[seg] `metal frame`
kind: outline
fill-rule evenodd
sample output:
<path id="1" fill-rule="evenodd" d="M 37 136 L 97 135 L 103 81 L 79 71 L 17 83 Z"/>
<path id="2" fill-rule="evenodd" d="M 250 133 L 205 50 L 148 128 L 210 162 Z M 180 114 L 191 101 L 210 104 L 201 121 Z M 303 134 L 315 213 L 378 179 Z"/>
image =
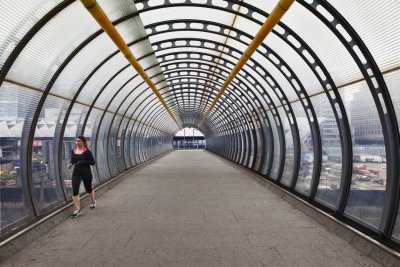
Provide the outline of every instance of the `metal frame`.
<path id="1" fill-rule="evenodd" d="M 269 96 L 249 89 L 252 85 L 246 77 L 256 77 L 244 68 L 222 98 L 224 102 L 218 104 L 201 129 L 205 134 L 208 142 L 207 149 L 265 175 L 269 175 L 273 166 L 274 136 L 272 127 L 277 129 L 280 148 L 280 159 L 277 179 L 279 183 L 285 160 L 285 138 L 281 119 L 276 107 Z M 400 156 L 399 132 L 393 105 L 382 75 L 367 48 L 357 34 L 340 14 L 326 1 L 317 0 L 309 4 L 302 0 L 297 1 L 311 12 L 334 33 L 354 59 L 370 89 L 381 120 L 388 162 L 388 176 L 384 207 L 379 233 L 387 238 L 391 236 L 399 207 L 400 185 L 400 172 L 398 164 Z M 109 127 L 102 122 L 111 104 L 129 81 L 115 93 L 99 118 L 99 128 L 93 128 L 94 153 L 97 153 L 98 137 L 103 128 L 106 133 L 107 168 L 110 172 L 110 152 L 120 136 L 124 166 L 128 168 L 126 152 L 131 166 L 149 159 L 165 150 L 152 146 L 153 138 L 164 140 L 166 146 L 173 133 L 164 130 L 168 124 L 168 115 L 149 95 L 135 107 L 135 101 L 145 96 L 145 89 L 131 102 L 122 116 L 119 111 L 124 102 L 132 92 L 128 92 L 127 96 L 112 115 Z M 303 40 L 281 22 L 280 25 L 286 33 L 272 32 L 286 43 L 303 59 L 320 83 L 330 103 L 340 134 L 342 154 L 342 172 L 340 194 L 335 207 L 330 207 L 339 214 L 344 213 L 351 183 L 352 163 L 352 144 L 349 124 L 342 100 L 332 78 L 317 56 Z M 21 175 L 27 178 L 22 181 L 28 185 L 30 201 L 27 210 L 37 216 L 47 213 L 52 209 L 53 205 L 43 209 L 37 207 L 32 181 L 32 144 L 39 115 L 55 82 L 63 70 L 80 50 L 101 34 L 103 30 L 99 30 L 81 44 L 69 55 L 50 80 L 39 101 L 34 105 L 35 113 L 32 119 L 26 119 L 24 125 L 29 131 L 23 131 L 21 146 L 27 148 L 26 154 L 21 153 Z M 321 171 L 322 144 L 317 118 L 309 97 L 300 81 L 288 64 L 281 59 L 278 54 L 264 45 L 267 54 L 256 51 L 280 70 L 283 66 L 289 71 L 290 75 L 281 72 L 297 94 L 308 120 L 314 144 L 314 166 L 310 192 L 308 199 L 315 199 Z M 178 95 L 172 84 L 171 89 L 163 93 L 175 114 L 180 116 L 183 123 L 196 125 L 201 119 L 215 89 L 201 92 L 199 86 L 194 93 L 189 91 Z M 240 13 L 232 8 L 237 1 L 229 0 L 226 8 L 216 6 L 209 0 L 204 4 L 195 4 L 187 0 L 179 4 L 172 4 L 169 0 L 165 0 L 165 4 L 150 7 L 147 1 L 134 1 L 143 5 L 142 9 L 116 21 L 115 25 L 147 11 L 174 6 L 190 6 L 211 8 L 238 15 L 259 24 L 252 16 L 254 12 L 265 16 L 269 15 L 247 3 L 239 3 L 248 9 L 247 13 Z M 57 160 L 55 176 L 58 183 L 63 181 L 61 170 L 61 157 L 64 132 L 70 114 L 82 89 L 94 74 L 118 52 L 114 52 L 101 63 L 95 67 L 79 88 L 66 111 L 63 123 L 57 125 L 54 140 L 54 155 Z M 9 70 L 23 49 L 41 28 L 56 15 L 75 1 L 64 1 L 45 16 L 28 32 L 10 55 L 0 73 L 0 85 L 2 84 Z M 294 191 L 300 162 L 300 148 L 299 131 L 295 121 L 291 129 L 296 158 L 296 165 L 292 175 L 290 189 Z M 175 20 L 145 26 L 153 31 L 148 36 L 161 34 L 165 31 L 156 31 L 157 26 L 184 22 L 187 27 L 182 30 L 198 30 L 190 28 L 190 22 L 195 20 Z M 125 67 L 113 75 L 100 91 L 90 106 L 83 123 L 79 127 L 80 133 L 84 132 L 86 124 L 99 96 L 107 86 Z M 217 79 L 225 76 L 218 72 L 213 72 L 192 68 L 185 68 L 207 74 L 207 79 L 203 79 L 213 85 L 221 85 Z M 282 106 L 287 105 L 288 109 L 283 109 L 286 115 L 296 121 L 293 110 L 283 91 L 277 85 L 274 91 L 278 90 L 283 96 L 278 98 Z M 196 107 L 195 115 L 197 120 L 193 123 L 185 113 L 187 106 L 184 101 L 185 95 L 189 96 L 189 104 Z M 206 48 L 204 44 L 211 41 L 198 39 L 200 46 L 177 46 L 155 49 L 157 53 L 172 48 L 189 47 Z M 349 43 L 336 28 L 339 24 L 353 37 Z M 221 28 L 220 35 L 227 36 L 222 32 L 230 26 L 211 22 L 201 21 L 202 25 L 217 25 Z M 330 22 L 317 10 L 320 5 L 334 17 Z M 200 95 L 207 105 L 195 105 L 199 102 L 190 100 L 190 96 Z M 160 66 L 166 66 L 185 61 L 175 59 L 161 62 Z M 246 33 L 233 29 L 237 33 L 237 37 L 230 37 L 241 43 L 240 36 L 252 37 Z M 267 103 L 269 110 L 260 111 L 255 102 Z M 238 104 L 233 113 L 229 112 L 228 99 Z M 222 71 L 228 69 L 226 63 L 211 67 Z M 69 199 L 65 188 L 62 184 L 56 187 L 61 188 L 64 200 Z M 156 75 L 177 73 L 183 69 L 176 68 Z M 367 63 L 363 62 L 353 49 L 356 45 Z M 297 48 L 288 40 L 289 36 L 297 41 L 301 45 Z M 279 64 L 273 63 L 269 57 L 270 53 L 279 59 Z M 161 43 L 174 42 L 182 39 L 160 41 L 154 44 L 161 47 Z M 304 56 L 305 51 L 314 59 L 313 64 Z M 226 45 L 231 53 L 222 53 L 236 59 L 232 54 L 233 48 Z M 179 78 L 166 77 L 165 81 L 171 82 Z M 164 53 L 160 58 L 180 53 Z M 268 74 L 257 62 L 252 62 L 253 66 L 258 66 Z M 253 97 L 248 94 L 249 91 L 258 94 Z M 207 64 L 203 58 L 197 62 Z M 326 79 L 317 72 L 318 67 Z M 111 136 L 112 131 L 116 137 L 114 141 Z M 150 143 L 144 143 L 148 135 Z M 246 148 L 252 148 L 250 152 L 245 153 Z M 254 73 L 262 77 L 255 69 Z M 186 77 L 178 75 L 180 80 Z M 274 119 L 275 127 L 270 123 Z M 201 31 L 208 31 L 205 26 Z M 254 79 L 259 87 L 258 79 Z M 132 137 L 135 145 L 131 145 Z M 276 80 L 270 75 L 276 85 Z M 117 160 L 118 170 L 121 171 Z M 237 96 L 236 91 L 242 94 Z M 241 84 L 247 89 L 242 89 Z M 119 127 L 113 127 L 114 123 Z M 143 84 L 139 83 L 136 88 Z"/>

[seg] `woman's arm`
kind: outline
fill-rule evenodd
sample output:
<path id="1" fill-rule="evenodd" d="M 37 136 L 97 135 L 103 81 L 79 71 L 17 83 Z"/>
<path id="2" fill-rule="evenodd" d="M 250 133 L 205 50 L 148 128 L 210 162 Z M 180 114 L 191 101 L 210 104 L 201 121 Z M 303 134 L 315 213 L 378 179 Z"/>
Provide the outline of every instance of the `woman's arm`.
<path id="1" fill-rule="evenodd" d="M 72 149 L 71 153 L 71 157 L 70 162 L 67 166 L 68 170 L 69 169 L 76 163 L 76 158 L 74 153 Z"/>

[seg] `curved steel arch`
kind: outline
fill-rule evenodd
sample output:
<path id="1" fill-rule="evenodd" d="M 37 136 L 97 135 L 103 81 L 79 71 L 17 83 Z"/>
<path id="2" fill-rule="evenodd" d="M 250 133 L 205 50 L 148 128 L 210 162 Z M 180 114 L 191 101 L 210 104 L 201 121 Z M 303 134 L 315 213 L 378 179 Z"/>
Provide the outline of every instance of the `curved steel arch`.
<path id="1" fill-rule="evenodd" d="M 117 108 L 112 120 L 111 123 L 113 122 L 115 118 L 118 114 L 118 112 L 124 103 L 132 93 L 134 93 L 134 90 L 145 83 L 143 81 L 133 88 L 123 100 Z M 135 100 L 139 98 L 146 90 L 144 90 L 139 94 L 135 97 L 135 98 L 127 107 L 125 111 L 122 115 L 123 118 L 126 117 L 126 114 L 132 105 L 134 104 Z M 117 134 L 120 130 L 120 128 L 122 124 L 122 119 L 121 121 L 117 128 Z M 154 75 L 156 76 L 161 74 L 163 73 L 159 73 Z M 109 132 L 110 132 L 112 127 L 110 125 Z M 162 130 L 158 129 L 156 130 L 158 130 L 162 132 Z M 169 133 L 165 132 L 163 133 L 167 134 Z M 154 77 L 154 76 L 150 77 L 150 78 Z M 154 126 L 150 126 L 153 127 L 154 129 Z M 121 135 L 124 136 L 124 134 Z M 108 139 L 107 142 L 108 143 Z M 108 144 L 107 145 L 108 148 Z"/>
<path id="2" fill-rule="evenodd" d="M 168 100 L 168 97 L 166 97 L 164 98 Z"/>
<path id="3" fill-rule="evenodd" d="M 114 113 L 113 117 L 110 122 L 110 126 L 107 131 L 109 137 L 110 130 L 112 127 L 113 122 L 115 118 L 118 114 L 118 109 L 114 112 L 108 110 L 111 104 L 115 98 L 124 88 L 124 87 L 136 78 L 140 76 L 136 75 L 134 76 L 129 79 L 117 90 L 112 98 L 106 106 L 103 113 L 100 118 L 99 123 L 99 125 L 102 125 L 103 120 L 107 112 L 111 112 L 113 115 Z M 97 142 L 100 130 L 101 127 L 98 127 L 96 133 L 95 131 L 94 139 L 96 140 L 95 145 L 96 148 L 95 151 L 97 153 L 98 142 Z M 106 150 L 108 151 L 109 145 L 108 141 L 109 139 L 107 138 L 106 146 Z M 162 74 L 161 72 L 161 74 L 157 74 L 149 78 L 154 78 Z M 108 162 L 108 169 L 110 169 L 110 162 Z M 110 171 L 110 177 L 112 177 L 112 173 Z M 124 103 L 122 101 L 119 107 Z M 93 103 L 94 104 L 97 99 L 97 97 Z M 142 91 L 145 93 L 146 89 Z M 100 96 L 101 92 L 99 92 Z"/>
<path id="4" fill-rule="evenodd" d="M 400 192 L 400 171 L 398 163 L 400 160 L 400 137 L 395 113 L 388 89 L 381 73 L 374 59 L 366 46 L 357 33 L 338 11 L 334 10 L 333 6 L 326 2 L 317 0 L 308 5 L 302 0 L 298 2 L 308 9 L 326 25 L 336 36 L 345 47 L 356 63 L 362 73 L 364 78 L 367 83 L 377 108 L 381 123 L 385 142 L 385 148 L 387 155 L 388 163 L 387 178 L 388 182 L 386 188 L 388 192 L 385 196 L 384 210 L 382 214 L 382 220 L 379 229 L 388 239 L 393 231 L 397 213 L 393 212 L 398 210 Z M 321 6 L 334 17 L 332 21 L 327 20 L 317 7 Z M 342 26 L 344 29 L 352 38 L 348 41 L 343 34 L 338 29 L 338 25 Z M 362 53 L 362 57 L 356 53 L 355 48 L 359 48 L 360 52 Z"/>
<path id="5" fill-rule="evenodd" d="M 271 135 L 270 130 L 267 126 L 266 128 L 269 129 L 269 135 Z M 169 63 L 172 64 L 176 64 L 174 65 L 178 64 L 174 62 L 175 63 Z M 265 133 L 264 136 L 267 136 Z M 183 62 L 185 61 L 181 61 L 179 62 Z M 268 143 L 271 144 L 271 142 Z M 272 146 L 273 145 L 269 146 L 272 147 Z M 271 156 L 270 153 L 269 156 Z M 206 63 L 201 63 L 204 64 Z M 271 157 L 266 157 L 269 158 Z M 179 69 L 178 70 L 179 72 Z"/>
<path id="6" fill-rule="evenodd" d="M 181 78 L 176 78 L 172 80 L 178 79 L 177 80 L 183 79 Z M 238 86 L 237 85 L 237 90 L 240 91 L 241 91 Z M 250 103 L 253 104 L 252 101 L 246 100 Z M 252 125 L 253 125 L 257 124 L 256 123 L 255 124 L 253 120 Z M 243 106 L 247 106 L 247 105 L 243 103 Z M 197 78 L 200 80 L 203 78 Z M 243 95 L 246 95 L 244 92 Z M 249 113 L 250 113 L 250 111 L 246 112 Z M 256 151 L 256 148 L 253 149 Z M 254 135 L 253 138 L 255 139 Z M 194 82 L 190 83 L 193 84 L 193 83 Z M 253 108 L 255 108 L 254 105 Z M 217 81 L 216 84 L 218 83 Z M 258 115 L 257 113 L 257 115 L 256 118 Z M 254 126 L 252 127 L 255 128 Z M 254 158 L 256 158 L 255 156 Z M 240 100 L 240 97 L 239 98 Z"/>
<path id="7" fill-rule="evenodd" d="M 350 54 L 352 55 L 364 76 L 370 89 L 378 111 L 383 128 L 385 141 L 385 147 L 388 154 L 388 176 L 387 193 L 385 196 L 384 210 L 381 223 L 378 230 L 388 237 L 389 237 L 393 228 L 395 217 L 395 212 L 397 212 L 399 191 L 399 168 L 396 164 L 399 160 L 399 136 L 397 124 L 392 104 L 385 84 L 381 74 L 372 57 L 362 42 L 354 31 L 346 22 L 329 4 L 324 1 L 313 1 L 311 5 L 302 0 L 297 1 L 305 6 L 330 28 L 345 45 Z M 351 146 L 345 146 L 351 144 L 351 139 L 346 114 L 342 108 L 343 103 L 340 98 L 336 97 L 331 98 L 328 90 L 331 90 L 336 94 L 337 90 L 331 77 L 326 74 L 327 79 L 323 79 L 314 69 L 323 65 L 318 59 L 315 63 L 311 63 L 303 56 L 302 58 L 314 73 L 319 81 L 323 86 L 324 90 L 333 109 L 341 137 L 342 153 L 344 161 L 342 174 L 341 195 L 335 207 L 336 207 L 339 213 L 343 213 L 346 203 L 347 195 L 351 181 L 351 152 Z M 214 113 L 207 121 L 207 125 L 203 129 L 213 129 L 216 136 L 225 142 L 224 131 L 234 130 L 228 128 L 229 124 L 223 122 L 218 119 L 221 114 L 227 114 L 226 109 L 224 112 L 224 103 L 220 103 L 218 112 Z M 163 115 L 161 118 L 146 116 L 142 116 L 143 120 L 151 122 L 151 125 L 140 122 L 136 122 L 141 126 L 139 135 L 143 139 L 147 133 L 159 131 L 152 126 L 158 125 L 163 129 L 166 119 Z M 186 1 L 181 5 L 210 7 L 239 15 L 245 17 L 250 17 L 257 9 L 253 7 L 248 13 L 244 14 L 226 11 L 233 8 L 234 1 L 228 1 L 228 6 L 225 8 L 218 8 L 209 0 L 205 5 L 199 4 L 188 4 L 190 1 Z M 340 32 L 334 29 L 339 23 L 344 25 L 345 30 L 353 34 L 354 32 L 356 38 L 350 42 L 343 39 Z M 316 8 L 321 5 L 330 12 L 333 12 L 334 21 L 327 21 Z M 355 46 L 359 47 L 362 53 L 367 59 L 367 63 L 363 63 L 354 51 Z M 237 122 L 241 126 L 245 127 L 249 126 L 248 122 L 245 117 L 237 121 L 233 120 L 229 121 L 231 124 Z M 182 118 L 187 118 L 185 105 L 175 107 L 176 111 L 181 113 Z M 306 43 L 300 43 L 300 48 L 294 48 L 297 53 L 301 56 L 302 52 L 307 51 Z M 152 7 L 144 5 L 144 9 L 134 13 L 137 14 L 160 7 Z M 60 138 L 58 142 L 61 146 L 61 134 L 64 134 L 65 128 L 58 134 L 56 131 L 55 140 L 59 135 Z M 44 100 L 37 105 L 36 112 L 39 112 L 43 107 Z M 30 134 L 33 136 L 28 138 L 29 143 L 33 138 L 34 128 L 31 128 Z M 171 1 L 167 0 L 165 6 L 178 6 L 172 4 Z M 289 35 L 293 37 L 292 33 L 286 33 L 281 38 L 288 38 Z M 251 117 L 251 112 L 246 112 L 241 107 L 241 112 L 245 112 L 246 115 Z M 144 158 L 150 157 L 149 151 L 145 151 Z M 29 156 L 22 160 L 29 164 Z M 374 74 L 373 78 L 369 77 L 368 70 Z M 242 3 L 243 6 L 251 7 L 250 4 Z M 158 106 L 151 106 L 157 111 Z M 145 1 L 136 1 L 140 3 L 148 3 Z M 346 117 L 340 119 L 340 114 Z M 314 149 L 320 149 L 321 144 Z M 182 103 L 175 99 L 177 104 Z M 174 93 L 174 89 L 168 92 Z M 289 79 L 288 75 L 283 77 Z M 31 126 L 37 124 L 32 122 Z M 117 116 L 118 111 L 113 115 Z M 109 137 L 111 126 L 108 132 Z M 304 112 L 308 116 L 309 112 Z M 29 172 L 29 168 L 24 171 Z M 327 71 L 323 68 L 322 72 Z M 312 199 L 313 194 L 309 195 Z M 57 152 L 62 151 L 59 148 Z M 211 98 L 207 97 L 207 101 Z M 111 104 L 111 100 L 107 106 Z M 249 107 L 246 103 L 245 107 Z M 75 98 L 71 103 L 77 99 Z"/>
<path id="8" fill-rule="evenodd" d="M 352 159 L 351 134 L 346 112 L 342 101 L 334 82 L 329 73 L 315 54 L 303 40 L 287 26 L 280 22 L 278 25 L 284 29 L 284 33 L 282 34 L 274 30 L 271 31 L 280 38 L 296 51 L 296 52 L 310 68 L 321 84 L 331 105 L 338 125 L 341 142 L 342 160 L 342 176 L 339 197 L 336 206 L 338 213 L 343 214 L 345 202 L 347 198 L 347 193 L 350 186 L 352 169 L 351 163 Z M 251 14 L 240 14 L 233 10 L 232 9 L 232 5 L 228 5 L 229 10 L 224 10 L 224 11 L 242 16 L 260 25 L 262 24 L 255 19 L 250 15 L 256 12 L 266 17 L 268 17 L 267 13 L 250 5 L 245 3 L 240 3 L 244 6 L 246 6 Z M 183 3 L 176 4 L 173 6 L 207 6 L 205 5 L 211 6 L 209 1 L 206 5 L 196 4 L 191 4 L 186 1 Z M 300 45 L 300 47 L 296 47 L 289 39 L 289 37 L 294 38 Z M 315 61 L 311 63 L 304 54 L 308 54 Z M 158 9 L 163 7 L 157 6 L 148 8 L 148 10 Z M 179 30 L 185 30 L 191 27 L 183 20 L 180 22 L 185 23 L 186 27 L 187 28 Z M 329 94 L 329 90 L 332 90 L 335 96 L 334 98 Z M 317 71 L 318 67 L 321 70 L 324 77 Z M 221 8 L 212 6 L 212 8 L 222 10 Z M 196 29 L 199 31 L 204 31 L 204 26 L 203 29 Z M 140 12 L 146 11 L 145 7 Z M 170 29 L 169 25 L 167 30 Z M 162 6 L 167 7 L 167 5 Z"/>
<path id="9" fill-rule="evenodd" d="M 216 125 L 220 124 L 218 123 L 218 119 L 214 119 L 216 120 L 211 120 L 211 122 L 215 122 L 215 126 Z M 190 94 L 200 94 L 198 93 L 199 91 L 194 92 L 196 93 L 190 92 Z M 182 93 L 183 95 L 186 93 Z M 262 122 L 263 124 L 263 119 Z M 192 88 L 191 86 L 190 88 Z"/>
<path id="10" fill-rule="evenodd" d="M 269 98 L 269 100 L 267 102 L 271 109 L 271 110 L 275 110 L 274 119 L 278 118 L 279 122 L 279 123 L 276 124 L 279 125 L 278 128 L 281 134 L 280 133 L 280 138 L 281 150 L 279 151 L 285 151 L 284 146 L 285 142 L 284 141 L 282 124 L 279 114 L 275 105 L 272 100 L 269 97 L 268 94 L 263 95 Z M 283 170 L 284 158 L 284 153 L 281 153 L 281 159 L 278 161 L 281 162 L 279 165 L 278 177 L 280 177 Z M 176 53 L 170 53 L 172 54 L 164 55 L 163 56 L 163 57 L 170 56 Z M 247 74 L 247 71 L 243 70 L 241 70 Z M 214 55 L 208 55 L 212 57 Z M 241 75 L 243 75 L 239 73 L 239 77 Z M 178 52 L 175 54 L 179 54 L 179 52 Z M 199 54 L 203 54 L 201 53 L 196 53 Z M 173 62 L 176 64 L 176 61 Z M 178 62 L 182 62 L 181 60 Z M 199 60 L 197 61 L 202 61 L 200 60 Z M 202 64 L 207 64 L 205 63 L 204 63 Z M 162 62 L 161 65 L 162 67 Z M 260 86 L 262 89 L 261 85 Z"/>
<path id="11" fill-rule="evenodd" d="M 265 68 L 256 62 L 250 59 L 250 61 L 258 67 L 263 70 L 264 74 L 272 80 L 275 85 L 271 84 L 267 78 L 263 80 L 268 83 L 272 90 L 275 86 L 280 93 L 281 93 L 282 97 L 278 97 L 280 96 L 276 92 L 276 96 L 280 99 L 282 107 L 286 102 L 290 110 L 284 109 L 286 114 L 287 118 L 293 118 L 293 123 L 290 123 L 291 127 L 292 135 L 294 141 L 295 157 L 295 167 L 290 179 L 291 183 L 290 187 L 294 189 L 297 179 L 300 161 L 300 142 L 297 124 L 295 115 L 285 94 L 276 81 L 269 73 Z M 312 133 L 317 133 L 317 137 L 319 137 L 319 132 L 315 126 L 315 122 L 313 127 L 308 114 L 306 111 L 306 106 L 302 100 L 301 102 L 308 119 L 311 129 L 313 128 Z M 211 41 L 205 41 L 201 39 L 191 39 L 197 41 L 198 41 L 202 44 L 200 46 L 196 45 L 192 47 L 201 47 L 207 49 L 204 45 L 205 42 L 214 43 L 218 46 L 223 44 Z M 229 54 L 231 57 L 236 58 L 233 54 L 234 51 L 239 52 L 238 50 L 229 46 L 225 46 L 230 50 L 227 52 L 221 52 L 221 54 Z M 171 54 L 163 54 L 162 56 L 166 58 L 171 55 L 177 53 L 175 54 L 179 55 L 187 52 L 175 52 Z M 278 66 L 283 64 L 278 64 L 269 59 L 275 66 L 278 65 L 277 69 L 278 68 L 285 78 L 283 70 Z M 294 87 L 293 89 L 300 98 L 300 93 L 302 93 L 307 97 L 305 101 L 307 101 L 308 95 L 306 92 L 297 92 Z M 313 173 L 317 185 L 320 171 Z M 321 157 L 315 157 L 316 161 L 315 166 L 320 166 Z M 312 113 L 313 117 L 312 121 L 317 121 L 315 113 L 311 105 Z M 213 75 L 216 78 L 221 77 L 214 72 Z M 171 40 L 167 40 L 157 43 L 171 42 Z M 225 57 L 225 65 L 230 62 Z M 161 50 L 167 50 L 171 48 L 171 47 L 159 49 Z M 204 52 L 200 53 L 195 54 L 203 55 L 206 53 Z M 256 71 L 262 78 L 263 74 Z M 215 59 L 215 57 L 209 54 L 207 55 Z M 175 71 L 181 71 L 178 67 Z M 315 138 L 312 140 L 319 140 L 319 138 Z M 183 39 L 173 41 L 178 42 Z M 292 71 L 290 72 L 297 78 Z M 172 70 L 167 73 L 173 73 Z M 319 150 L 319 154 L 323 154 Z M 314 189 L 316 192 L 316 188 L 314 185 Z M 247 74 L 251 77 L 253 75 Z M 258 79 L 254 77 L 255 80 L 259 80 Z M 172 48 L 176 48 L 173 45 Z M 299 87 L 302 89 L 305 87 Z M 213 62 L 214 60 L 210 60 Z M 182 46 L 178 47 L 181 48 Z"/>
<path id="12" fill-rule="evenodd" d="M 338 123 L 342 146 L 342 153 L 344 161 L 342 169 L 341 190 L 337 205 L 336 206 L 339 213 L 343 213 L 349 187 L 350 183 L 351 165 L 351 147 L 346 145 L 350 145 L 350 135 L 346 113 L 343 112 L 343 106 L 341 100 L 337 101 L 338 98 L 332 99 L 328 94 L 328 98 L 332 106 L 338 105 L 338 110 L 344 118 L 338 116 L 336 108 L 334 111 Z M 387 91 L 385 91 L 383 95 L 385 104 L 391 109 L 389 116 L 386 116 L 389 125 L 385 125 L 385 117 L 384 113 L 380 112 L 381 120 L 384 125 L 385 139 L 386 140 L 385 144 L 387 149 L 389 143 L 393 144 L 390 149 L 390 157 L 393 159 L 399 159 L 398 153 L 398 128 L 394 127 L 396 124 L 395 118 Z M 398 203 L 398 199 L 396 196 L 399 191 L 398 187 L 394 187 L 398 189 L 392 189 L 389 193 L 390 197 L 386 197 L 385 204 L 386 209 L 385 216 L 386 220 L 384 230 L 386 236 L 390 234 L 389 229 L 393 229 L 394 218 L 393 211 L 389 219 L 387 210 L 393 210 L 390 208 L 396 207 Z M 328 79 L 322 79 L 317 75 L 316 75 L 320 81 L 324 86 L 324 90 L 334 84 L 332 79 L 327 75 Z M 392 174 L 398 172 L 398 167 L 391 171 L 391 183 L 398 183 L 398 179 Z M 145 6 L 145 8 L 154 9 L 160 7 L 151 7 Z M 381 77 L 379 70 L 377 69 L 377 75 Z M 378 110 L 382 111 L 382 109 L 378 106 Z M 398 161 L 393 160 L 392 163 L 396 163 Z M 321 64 L 318 60 L 316 65 Z M 338 94 L 337 93 L 334 89 L 334 94 Z M 211 1 L 206 3 L 210 5 Z M 316 10 L 317 4 L 314 4 Z M 378 101 L 379 99 L 379 92 L 378 95 Z"/>
<path id="13" fill-rule="evenodd" d="M 34 137 L 35 126 L 40 112 L 49 92 L 57 78 L 65 67 L 79 51 L 104 31 L 99 30 L 88 38 L 82 43 L 71 53 L 57 70 L 46 87 L 36 107 L 36 111 L 32 120 L 27 120 L 25 121 L 31 125 L 31 130 L 28 138 L 22 138 L 22 140 L 27 140 L 27 144 L 23 146 L 28 148 L 28 153 L 27 157 L 22 153 L 21 161 L 27 164 L 21 164 L 21 170 L 28 178 L 28 182 L 31 181 L 30 174 L 30 158 L 29 153 L 32 149 L 31 145 Z M 8 71 L 18 56 L 26 45 L 41 28 L 57 14 L 74 1 L 65 1 L 59 5 L 41 19 L 24 37 L 14 50 L 7 60 L 6 63 L 2 69 L 0 75 L 0 86 L 3 81 Z M 59 143 L 54 148 L 56 152 L 60 151 L 61 139 L 57 134 L 54 140 Z M 62 176 L 58 170 L 55 174 L 57 182 Z M 61 186 L 65 200 L 66 198 L 65 188 Z M 34 207 L 35 213 L 39 214 L 38 208 Z M 60 162 L 56 160 L 56 165 L 61 166 Z M 118 23 L 124 20 L 123 18 L 115 22 Z M 58 168 L 59 171 L 62 168 Z M 33 196 L 32 192 L 30 196 Z M 35 201 L 31 202 L 35 204 Z M 26 166 L 26 170 L 24 170 Z"/>
<path id="14" fill-rule="evenodd" d="M 231 116 L 224 116 L 224 113 L 220 113 L 219 115 L 220 119 L 226 122 L 226 124 L 231 124 L 232 122 L 233 121 L 227 119 Z M 194 93 L 197 95 L 201 95 L 201 93 Z M 238 109 L 234 109 L 235 113 L 236 113 Z M 194 100 L 199 103 L 201 102 L 198 100 Z M 229 113 L 229 115 L 232 115 L 232 113 Z M 215 124 L 218 124 L 218 122 L 215 122 Z M 215 95 L 216 95 L 216 93 L 212 93 Z M 228 98 L 230 97 L 228 96 L 227 96 Z M 220 126 L 223 127 L 225 126 Z"/>
<path id="15" fill-rule="evenodd" d="M 315 195 L 319 180 L 322 153 L 321 146 L 321 140 L 317 117 L 307 92 L 297 76 L 285 61 L 275 52 L 264 44 L 262 44 L 266 51 L 265 53 L 258 51 L 260 54 L 277 68 L 291 85 L 293 90 L 298 97 L 306 115 L 309 123 L 314 143 L 314 157 L 315 161 L 313 175 L 313 183 L 310 195 L 312 199 Z M 215 44 L 215 47 L 223 46 L 228 47 L 229 51 L 227 52 L 220 52 L 226 54 L 228 53 L 232 56 L 233 51 L 240 53 L 240 51 L 230 46 L 211 40 L 206 40 L 198 38 L 177 38 L 173 39 L 168 39 L 154 43 L 154 47 L 162 47 L 158 51 L 167 50 L 173 48 L 199 47 L 213 50 L 204 44 Z M 250 38 L 250 35 L 249 35 L 236 29 L 234 31 L 238 32 L 237 41 L 244 44 L 246 43 L 240 39 L 241 34 Z M 224 25 L 216 23 L 212 23 L 212 25 L 217 25 L 222 28 L 220 29 L 224 36 L 229 37 L 224 33 L 224 29 L 228 29 L 228 27 L 224 28 Z M 269 53 L 279 60 L 279 64 L 270 58 Z M 282 65 L 290 74 L 290 79 L 282 69 Z M 163 43 L 171 43 L 169 47 L 162 48 Z M 190 41 L 196 41 L 201 44 L 190 45 Z M 177 42 L 186 41 L 185 45 L 177 45 Z M 152 27 L 157 27 L 160 23 L 152 24 Z M 293 178 L 292 188 L 294 187 L 295 181 Z M 311 110 L 311 115 L 306 111 Z M 165 71 L 166 74 L 173 71 Z"/>

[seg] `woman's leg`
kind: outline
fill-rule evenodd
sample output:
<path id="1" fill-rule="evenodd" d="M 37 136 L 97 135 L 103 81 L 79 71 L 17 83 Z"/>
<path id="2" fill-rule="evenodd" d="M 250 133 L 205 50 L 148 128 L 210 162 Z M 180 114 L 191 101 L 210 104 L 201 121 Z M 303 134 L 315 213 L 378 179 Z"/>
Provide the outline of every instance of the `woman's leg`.
<path id="1" fill-rule="evenodd" d="M 93 178 L 91 177 L 84 177 L 82 178 L 84 185 L 85 189 L 88 194 L 89 199 L 91 204 L 94 204 L 95 202 L 95 194 L 93 190 L 92 189 L 92 182 Z"/>
<path id="2" fill-rule="evenodd" d="M 80 199 L 79 195 L 75 196 L 72 197 L 74 205 L 75 210 L 80 210 Z"/>
<path id="3" fill-rule="evenodd" d="M 80 210 L 80 205 L 79 188 L 81 180 L 81 177 L 75 176 L 72 177 L 72 181 L 73 197 L 72 196 L 73 201 L 75 210 Z"/>
<path id="4" fill-rule="evenodd" d="M 95 202 L 95 194 L 93 190 L 92 192 L 88 194 L 89 198 L 91 204 Z"/>

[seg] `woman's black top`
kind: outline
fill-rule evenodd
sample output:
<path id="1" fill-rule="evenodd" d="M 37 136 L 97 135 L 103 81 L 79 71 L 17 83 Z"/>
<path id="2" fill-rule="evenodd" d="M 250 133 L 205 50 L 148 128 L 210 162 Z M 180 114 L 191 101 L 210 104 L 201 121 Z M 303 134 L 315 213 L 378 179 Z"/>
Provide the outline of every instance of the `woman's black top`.
<path id="1" fill-rule="evenodd" d="M 95 161 L 93 156 L 90 150 L 86 149 L 82 154 L 75 154 L 73 149 L 71 155 L 72 155 L 71 160 L 70 162 L 75 165 L 74 167 L 73 174 L 71 175 L 75 176 L 88 177 L 92 177 L 92 173 L 90 167 L 90 165 L 95 165 Z"/>

